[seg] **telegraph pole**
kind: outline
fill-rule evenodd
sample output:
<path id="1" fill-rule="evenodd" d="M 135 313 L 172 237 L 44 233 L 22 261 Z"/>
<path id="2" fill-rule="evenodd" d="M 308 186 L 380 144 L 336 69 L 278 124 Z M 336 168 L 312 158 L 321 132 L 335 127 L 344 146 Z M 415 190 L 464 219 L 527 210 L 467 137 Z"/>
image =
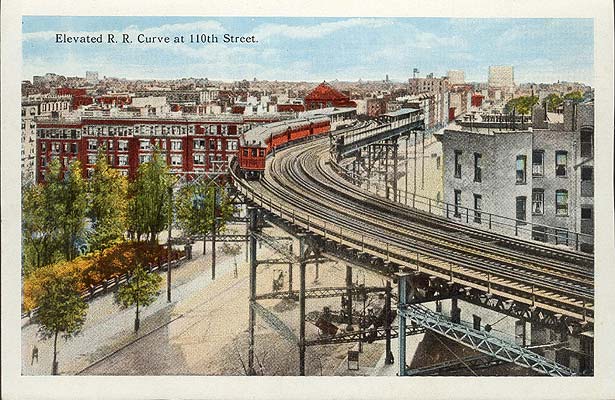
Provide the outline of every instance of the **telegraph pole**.
<path id="1" fill-rule="evenodd" d="M 168 209 L 168 227 L 167 250 L 167 302 L 171 303 L 171 249 L 172 251 L 171 242 L 171 234 L 173 215 L 173 188 L 169 186 L 168 193 L 169 200 Z"/>
<path id="2" fill-rule="evenodd" d="M 218 189 L 216 185 L 214 185 L 213 200 L 213 212 L 212 235 L 212 280 L 215 280 L 216 256 L 216 242 L 217 220 L 217 199 Z"/>

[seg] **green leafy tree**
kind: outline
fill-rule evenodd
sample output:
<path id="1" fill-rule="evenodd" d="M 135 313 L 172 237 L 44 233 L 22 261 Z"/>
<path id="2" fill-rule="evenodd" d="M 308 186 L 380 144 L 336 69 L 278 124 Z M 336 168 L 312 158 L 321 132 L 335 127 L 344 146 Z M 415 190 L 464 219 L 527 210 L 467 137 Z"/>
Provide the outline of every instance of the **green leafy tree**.
<path id="1" fill-rule="evenodd" d="M 159 233 L 167 227 L 168 215 L 169 190 L 172 186 L 174 178 L 169 173 L 168 166 L 157 150 L 155 150 L 152 159 L 148 162 L 142 164 L 139 168 L 137 177 L 130 187 L 130 203 L 128 207 L 129 223 L 129 228 L 132 233 L 136 235 L 138 241 L 143 234 L 147 234 L 149 239 L 152 243 L 156 241 Z"/>
<path id="2" fill-rule="evenodd" d="M 584 98 L 582 91 L 578 90 L 577 91 L 573 91 L 568 93 L 564 95 L 564 99 L 567 100 L 571 100 L 577 102 L 582 101 Z"/>
<path id="3" fill-rule="evenodd" d="M 90 244 L 93 250 L 97 250 L 105 248 L 112 242 L 123 238 L 127 229 L 128 197 L 128 180 L 120 174 L 118 170 L 110 167 L 102 149 L 98 154 L 94 171 L 89 183 L 89 202 L 88 217 L 92 220 L 93 233 L 90 238 Z"/>
<path id="4" fill-rule="evenodd" d="M 123 308 L 128 308 L 134 305 L 136 306 L 134 329 L 136 334 L 138 332 L 140 325 L 139 313 L 140 307 L 144 307 L 153 303 L 160 292 L 160 285 L 162 278 L 158 275 L 154 273 L 149 273 L 141 266 L 137 266 L 126 283 L 119 288 L 115 296 L 115 301 Z"/>
<path id="5" fill-rule="evenodd" d="M 225 230 L 227 222 L 233 216 L 233 207 L 228 197 L 223 189 L 217 188 L 213 182 L 199 183 L 183 186 L 179 191 L 176 203 L 178 224 L 183 231 L 188 235 L 193 236 L 204 236 L 208 234 L 212 231 L 214 220 L 214 203 L 215 201 L 217 233 Z M 207 242 L 203 241 L 204 250 Z"/>
<path id="6" fill-rule="evenodd" d="M 49 163 L 45 183 L 29 187 L 24 192 L 22 204 L 24 254 L 24 272 L 31 272 L 34 268 L 49 264 L 62 259 L 71 260 L 77 255 L 76 246 L 77 239 L 81 238 L 84 233 L 87 203 L 86 190 L 86 183 L 82 176 L 81 166 L 78 161 L 71 163 L 67 171 L 63 171 L 61 164 L 57 158 Z"/>
<path id="7" fill-rule="evenodd" d="M 45 291 L 41 294 L 37 300 L 38 308 L 34 321 L 40 325 L 38 332 L 41 339 L 48 339 L 53 337 L 53 354 L 52 375 L 58 375 L 57 347 L 57 339 L 60 334 L 67 340 L 72 337 L 76 336 L 80 331 L 85 321 L 88 305 L 81 297 L 76 288 L 76 282 L 74 278 L 56 278 L 45 287 Z"/>
<path id="8" fill-rule="evenodd" d="M 57 225 L 54 217 L 48 214 L 49 205 L 46 199 L 45 191 L 43 185 L 39 184 L 30 186 L 24 190 L 22 198 L 22 230 L 23 252 L 23 274 L 27 275 L 36 269 L 44 265 L 51 264 L 54 260 L 54 254 L 57 248 L 58 239 L 55 237 Z"/>
<path id="9" fill-rule="evenodd" d="M 538 103 L 538 96 L 522 96 L 517 98 L 512 99 L 506 104 L 505 109 L 506 113 L 510 114 L 514 112 L 517 114 L 526 115 L 531 114 L 532 108 L 534 105 Z"/>
<path id="10" fill-rule="evenodd" d="M 66 259 L 71 260 L 78 256 L 75 245 L 77 238 L 83 236 L 85 225 L 85 220 L 87 209 L 87 183 L 83 178 L 81 165 L 79 161 L 73 161 L 70 165 L 65 178 L 65 187 L 64 208 L 65 212 L 62 223 L 62 233 Z"/>
<path id="11" fill-rule="evenodd" d="M 563 100 L 558 94 L 552 93 L 546 97 L 547 110 L 552 112 L 556 110 L 563 102 Z"/>

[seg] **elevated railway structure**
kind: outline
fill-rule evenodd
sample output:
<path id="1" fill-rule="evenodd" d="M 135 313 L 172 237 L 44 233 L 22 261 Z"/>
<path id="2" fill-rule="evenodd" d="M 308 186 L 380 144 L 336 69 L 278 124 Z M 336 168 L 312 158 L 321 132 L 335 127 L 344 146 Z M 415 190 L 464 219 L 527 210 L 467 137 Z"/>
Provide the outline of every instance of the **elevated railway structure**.
<path id="1" fill-rule="evenodd" d="M 331 143 L 336 137 L 317 137 L 275 152 L 259 181 L 244 180 L 235 162 L 231 167 L 235 188 L 252 206 L 263 210 L 268 219 L 294 235 L 301 236 L 306 245 L 329 258 L 372 270 L 398 283 L 399 291 L 398 305 L 399 329 L 405 330 L 406 319 L 504 362 L 512 362 L 549 375 L 573 375 L 573 371 L 516 344 L 494 339 L 488 332 L 460 326 L 458 310 L 453 310 L 453 320 L 445 319 L 423 307 L 421 303 L 444 299 L 463 300 L 531 323 L 533 328 L 549 328 L 564 336 L 593 330 L 594 316 L 594 295 L 593 260 L 591 256 L 562 248 L 558 248 L 461 225 L 441 217 L 414 209 L 375 195 L 352 184 L 338 175 L 332 165 Z M 389 124 L 390 137 L 372 124 L 373 141 L 388 140 L 418 127 L 415 120 L 402 125 Z M 356 141 L 340 140 L 336 142 L 337 149 L 350 143 L 370 143 L 363 124 Z M 405 376 L 405 335 L 400 335 L 400 374 Z M 348 152 L 357 150 L 349 147 L 339 151 Z"/>

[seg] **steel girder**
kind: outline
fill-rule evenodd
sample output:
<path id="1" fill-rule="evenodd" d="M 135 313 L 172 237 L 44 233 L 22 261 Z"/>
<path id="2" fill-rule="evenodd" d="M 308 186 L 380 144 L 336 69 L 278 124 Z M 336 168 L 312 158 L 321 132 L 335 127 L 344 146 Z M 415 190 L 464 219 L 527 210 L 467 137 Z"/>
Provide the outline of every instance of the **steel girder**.
<path id="1" fill-rule="evenodd" d="M 406 376 L 439 376 L 444 372 L 451 372 L 469 368 L 473 370 L 491 368 L 506 363 L 505 361 L 485 355 L 481 355 L 471 356 L 447 361 L 434 365 L 416 368 L 406 368 Z"/>
<path id="2" fill-rule="evenodd" d="M 468 347 L 507 362 L 511 362 L 549 376 L 571 376 L 575 375 L 573 371 L 566 367 L 549 360 L 523 347 L 495 337 L 484 331 L 479 331 L 450 321 L 441 315 L 432 311 L 420 304 L 412 304 L 408 305 L 399 305 L 398 310 L 400 318 L 408 318 L 414 323 L 424 327 L 436 333 L 440 334 Z"/>
<path id="3" fill-rule="evenodd" d="M 345 287 L 320 287 L 318 288 L 309 288 L 305 290 L 305 298 L 324 298 L 339 297 L 348 293 L 349 289 Z M 284 291 L 268 293 L 259 295 L 255 298 L 259 300 L 268 299 L 298 299 L 299 293 L 298 289 L 293 291 Z M 349 290 L 353 294 L 373 293 L 382 292 L 386 290 L 384 287 L 356 287 L 356 286 Z"/>
<path id="4" fill-rule="evenodd" d="M 369 340 L 369 341 L 386 340 L 386 329 L 383 327 L 379 327 L 375 329 L 372 329 L 348 332 L 341 333 L 334 336 L 306 341 L 306 346 L 321 345 L 359 342 Z M 411 326 L 406 326 L 406 336 L 421 334 L 425 332 L 425 328 L 418 326 Z M 399 328 L 395 326 L 392 326 L 390 339 L 398 337 L 399 332 Z"/>
<path id="5" fill-rule="evenodd" d="M 261 317 L 266 323 L 280 334 L 283 338 L 287 340 L 291 343 L 295 345 L 299 343 L 299 340 L 292 330 L 281 320 L 274 314 L 261 305 L 257 302 L 252 302 L 250 305 Z"/>

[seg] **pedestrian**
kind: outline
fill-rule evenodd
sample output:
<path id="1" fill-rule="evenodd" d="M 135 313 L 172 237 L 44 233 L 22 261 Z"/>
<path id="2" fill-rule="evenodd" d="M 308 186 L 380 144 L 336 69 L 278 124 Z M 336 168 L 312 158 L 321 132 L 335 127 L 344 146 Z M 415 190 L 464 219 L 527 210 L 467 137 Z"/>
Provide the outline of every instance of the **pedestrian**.
<path id="1" fill-rule="evenodd" d="M 35 358 L 37 363 L 38 363 L 38 349 L 36 345 L 33 345 L 32 352 L 31 365 L 33 365 L 34 361 Z"/>

